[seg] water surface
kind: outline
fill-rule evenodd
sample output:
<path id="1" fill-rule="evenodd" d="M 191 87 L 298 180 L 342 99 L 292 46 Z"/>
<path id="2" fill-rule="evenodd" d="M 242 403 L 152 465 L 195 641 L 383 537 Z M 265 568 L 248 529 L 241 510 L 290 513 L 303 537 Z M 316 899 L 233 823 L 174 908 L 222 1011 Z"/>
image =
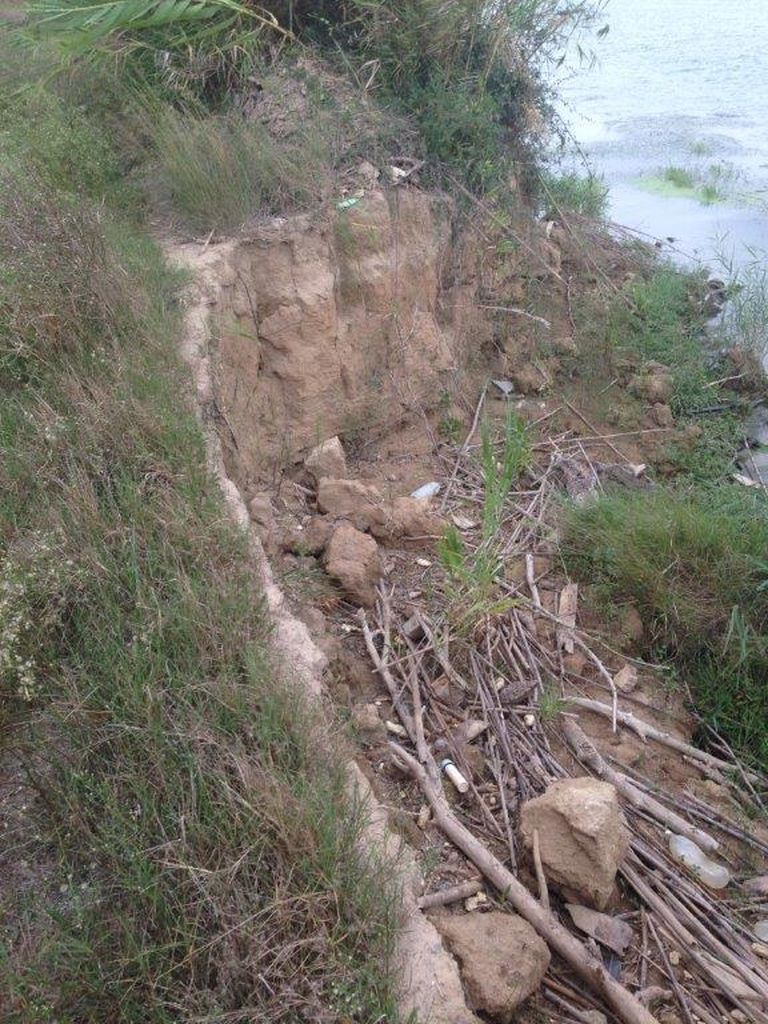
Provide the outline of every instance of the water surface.
<path id="1" fill-rule="evenodd" d="M 602 174 L 610 187 L 610 216 L 620 223 L 660 238 L 674 237 L 679 248 L 710 263 L 716 253 L 734 254 L 740 264 L 751 260 L 748 249 L 768 250 L 768 0 L 608 0 L 603 20 L 611 27 L 605 39 L 591 41 L 598 58 L 594 68 L 568 76 L 561 83 L 563 117 L 595 170 Z M 675 188 L 660 190 L 667 167 L 682 169 L 694 181 L 693 195 L 677 194 Z"/>

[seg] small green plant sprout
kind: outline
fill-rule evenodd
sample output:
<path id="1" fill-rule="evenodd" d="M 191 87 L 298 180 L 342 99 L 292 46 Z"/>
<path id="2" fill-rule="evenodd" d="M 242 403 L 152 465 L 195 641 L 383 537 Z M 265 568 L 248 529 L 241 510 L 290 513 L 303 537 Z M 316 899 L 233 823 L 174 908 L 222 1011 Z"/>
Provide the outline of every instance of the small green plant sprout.
<path id="1" fill-rule="evenodd" d="M 438 545 L 438 555 L 449 578 L 459 586 L 463 621 L 476 620 L 480 614 L 499 614 L 511 605 L 509 600 L 497 598 L 496 585 L 502 566 L 501 528 L 503 523 L 505 504 L 514 485 L 531 463 L 531 448 L 525 425 L 513 409 L 508 411 L 500 451 L 487 422 L 481 428 L 481 447 L 480 458 L 484 492 L 483 497 L 481 540 L 475 551 L 470 551 L 464 539 L 454 525 L 448 528 Z"/>
<path id="2" fill-rule="evenodd" d="M 461 435 L 462 421 L 456 417 L 447 414 L 441 418 L 438 427 L 438 431 L 441 437 L 450 443 L 455 445 L 459 442 Z"/>
<path id="3" fill-rule="evenodd" d="M 550 682 L 543 687 L 539 696 L 538 703 L 538 711 L 541 722 L 549 722 L 554 720 L 567 708 L 567 703 L 561 695 L 558 688 Z"/>

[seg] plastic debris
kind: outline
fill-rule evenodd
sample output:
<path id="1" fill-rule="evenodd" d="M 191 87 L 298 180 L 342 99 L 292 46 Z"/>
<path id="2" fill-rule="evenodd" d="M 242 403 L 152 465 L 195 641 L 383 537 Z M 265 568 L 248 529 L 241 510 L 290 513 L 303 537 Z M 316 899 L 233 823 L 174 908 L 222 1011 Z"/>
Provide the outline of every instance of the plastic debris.
<path id="1" fill-rule="evenodd" d="M 509 397 L 514 391 L 514 385 L 512 381 L 501 379 L 493 379 L 492 382 L 502 393 L 505 397 Z"/>
<path id="2" fill-rule="evenodd" d="M 440 766 L 441 770 L 453 784 L 459 793 L 466 793 L 470 785 L 451 759 L 447 758 L 441 762 Z"/>
<path id="3" fill-rule="evenodd" d="M 343 199 L 336 203 L 336 208 L 339 210 L 345 210 L 353 207 L 359 203 L 362 197 L 358 195 L 354 195 Z"/>
<path id="4" fill-rule="evenodd" d="M 759 941 L 768 942 L 768 919 L 763 919 L 755 923 L 753 930 L 755 936 Z"/>
<path id="5" fill-rule="evenodd" d="M 726 867 L 711 860 L 706 856 L 696 843 L 686 837 L 670 832 L 668 840 L 671 854 L 673 859 L 690 869 L 703 883 L 711 888 L 718 889 L 724 888 L 730 883 L 730 873 Z"/>
<path id="6" fill-rule="evenodd" d="M 424 484 L 411 493 L 411 497 L 416 499 L 429 498 L 436 496 L 441 491 L 441 486 L 438 482 L 435 481 Z"/>

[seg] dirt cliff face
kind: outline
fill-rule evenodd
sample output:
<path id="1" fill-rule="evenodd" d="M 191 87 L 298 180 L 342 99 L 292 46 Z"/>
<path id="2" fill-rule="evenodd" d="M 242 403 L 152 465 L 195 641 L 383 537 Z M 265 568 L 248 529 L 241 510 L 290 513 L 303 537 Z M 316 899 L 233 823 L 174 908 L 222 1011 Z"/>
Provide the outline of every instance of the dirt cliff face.
<path id="1" fill-rule="evenodd" d="M 337 434 L 348 437 L 386 430 L 417 409 L 434 407 L 491 333 L 474 303 L 479 285 L 480 250 L 470 237 L 457 243 L 452 233 L 451 208 L 444 198 L 410 189 L 370 192 L 346 210 L 336 210 L 329 220 L 303 216 L 269 221 L 238 242 L 222 247 L 218 299 L 212 312 L 213 357 L 217 407 L 227 426 L 222 432 L 236 458 L 240 481 L 266 480 L 280 465 L 294 461 L 322 439 Z"/>

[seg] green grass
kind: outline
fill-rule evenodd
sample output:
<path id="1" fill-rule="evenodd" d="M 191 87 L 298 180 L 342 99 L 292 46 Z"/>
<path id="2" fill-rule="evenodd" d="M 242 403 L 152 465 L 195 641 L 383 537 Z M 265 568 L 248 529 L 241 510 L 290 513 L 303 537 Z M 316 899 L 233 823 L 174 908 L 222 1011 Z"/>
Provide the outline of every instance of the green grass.
<path id="1" fill-rule="evenodd" d="M 546 215 L 558 216 L 562 213 L 575 213 L 588 218 L 599 219 L 605 216 L 608 203 L 608 188 L 601 177 L 590 173 L 585 176 L 575 174 L 545 175 L 542 180 L 543 202 Z"/>
<path id="2" fill-rule="evenodd" d="M 499 451 L 490 427 L 486 422 L 482 425 L 480 457 L 483 482 L 483 504 L 480 543 L 471 551 L 455 526 L 448 526 L 438 545 L 438 554 L 449 580 L 447 595 L 450 606 L 449 613 L 458 618 L 460 625 L 473 625 L 482 614 L 490 614 L 501 609 L 505 601 L 500 601 L 496 585 L 503 568 L 499 540 L 507 498 L 523 472 L 530 466 L 532 455 L 531 447 L 525 424 L 513 410 L 509 410 L 505 423 Z"/>
<path id="3" fill-rule="evenodd" d="M 563 550 L 570 572 L 593 585 L 612 603 L 629 601 L 636 605 L 649 629 L 649 654 L 669 658 L 682 679 L 690 683 L 698 710 L 749 758 L 768 766 L 768 560 L 768 504 L 762 494 L 756 495 L 734 485 L 658 491 L 650 495 L 611 494 L 565 513 Z"/>
<path id="4" fill-rule="evenodd" d="M 640 177 L 636 183 L 647 191 L 666 197 L 682 197 L 695 199 L 703 205 L 712 205 L 730 200 L 744 202 L 745 196 L 735 191 L 736 173 L 732 165 L 721 161 L 704 166 L 696 166 L 687 168 L 671 165 L 657 173 Z M 696 155 L 703 155 L 705 151 L 695 151 Z"/>
<path id="5" fill-rule="evenodd" d="M 330 153 L 322 134 L 310 126 L 289 140 L 277 141 L 262 124 L 245 120 L 241 115 L 206 115 L 182 114 L 169 107 L 164 109 L 153 131 L 156 174 L 160 192 L 168 196 L 172 207 L 193 229 L 231 231 L 241 228 L 246 220 L 258 213 L 279 213 L 316 204 L 327 189 L 330 176 Z"/>
<path id="6" fill-rule="evenodd" d="M 100 198 L 116 191 L 109 149 L 97 138 L 77 149 L 77 159 L 60 161 L 58 146 L 73 124 L 88 136 L 77 115 L 50 99 L 45 130 L 21 134 L 35 108 L 4 106 L 0 201 L 0 694 L 4 767 L 21 763 L 19 780 L 33 788 L 32 833 L 24 858 L 39 866 L 32 895 L 1 888 L 2 1019 L 19 1024 L 48 1021 L 161 1024 L 182 1020 L 396 1019 L 388 967 L 397 915 L 392 868 L 357 847 L 366 812 L 347 795 L 342 752 L 318 714 L 286 680 L 271 647 L 269 619 L 249 568 L 245 538 L 230 523 L 208 472 L 187 375 L 176 360 L 178 280 L 167 271 L 153 242 Z"/>
<path id="7" fill-rule="evenodd" d="M 668 265 L 658 264 L 655 268 L 630 282 L 622 294 L 611 299 L 606 315 L 598 320 L 592 330 L 602 335 L 598 345 L 608 359 L 636 359 L 641 375 L 643 363 L 658 362 L 670 368 L 673 378 L 673 391 L 670 403 L 674 413 L 680 416 L 712 403 L 713 391 L 706 386 L 715 377 L 708 363 L 702 331 L 704 319 L 697 304 L 703 294 L 704 284 L 698 276 L 683 273 Z"/>
<path id="8" fill-rule="evenodd" d="M 595 18 L 601 5 L 593 0 L 566 0 L 553 6 L 552 0 L 468 0 L 446 3 L 441 0 L 322 0 L 318 3 L 266 0 L 255 8 L 232 0 L 195 0 L 191 3 L 136 4 L 135 0 L 115 0 L 96 11 L 66 0 L 42 4 L 33 5 L 33 32 L 81 60 L 119 60 L 124 74 L 178 101 L 199 101 L 211 110 L 229 111 L 233 95 L 247 95 L 269 62 L 307 44 L 320 51 L 354 80 L 367 101 L 371 95 L 407 116 L 417 126 L 419 146 L 430 156 L 421 178 L 448 184 L 454 176 L 476 193 L 508 195 L 510 174 L 526 177 L 533 161 L 543 152 L 553 118 L 544 74 L 549 61 L 564 50 L 577 27 Z M 409 156 L 401 141 L 389 155 Z"/>

